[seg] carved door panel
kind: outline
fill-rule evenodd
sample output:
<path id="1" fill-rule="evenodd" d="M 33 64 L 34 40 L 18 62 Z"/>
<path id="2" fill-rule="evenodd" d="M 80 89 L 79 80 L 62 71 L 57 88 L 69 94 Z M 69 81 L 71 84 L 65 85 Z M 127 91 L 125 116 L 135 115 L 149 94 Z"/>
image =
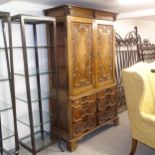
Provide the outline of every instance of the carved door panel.
<path id="1" fill-rule="evenodd" d="M 115 83 L 114 68 L 114 34 L 113 25 L 107 25 L 105 24 L 101 21 L 96 21 L 96 57 L 97 57 L 96 66 L 95 71 L 96 69 L 96 86 L 98 87 L 102 87 L 113 84 Z"/>
<path id="2" fill-rule="evenodd" d="M 94 86 L 94 75 L 93 64 L 94 66 L 93 59 L 93 21 L 92 19 L 88 19 L 76 17 L 68 17 L 68 56 L 69 74 L 70 94 L 73 95 L 87 91 L 93 88 Z"/>

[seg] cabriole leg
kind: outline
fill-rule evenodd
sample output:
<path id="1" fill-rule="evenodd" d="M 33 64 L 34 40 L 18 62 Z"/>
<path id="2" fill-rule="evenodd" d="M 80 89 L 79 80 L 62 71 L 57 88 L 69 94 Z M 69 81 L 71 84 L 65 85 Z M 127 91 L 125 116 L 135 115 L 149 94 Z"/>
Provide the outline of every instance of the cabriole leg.
<path id="1" fill-rule="evenodd" d="M 132 139 L 132 146 L 131 150 L 130 155 L 134 155 L 136 151 L 137 144 L 137 140 L 133 138 Z"/>

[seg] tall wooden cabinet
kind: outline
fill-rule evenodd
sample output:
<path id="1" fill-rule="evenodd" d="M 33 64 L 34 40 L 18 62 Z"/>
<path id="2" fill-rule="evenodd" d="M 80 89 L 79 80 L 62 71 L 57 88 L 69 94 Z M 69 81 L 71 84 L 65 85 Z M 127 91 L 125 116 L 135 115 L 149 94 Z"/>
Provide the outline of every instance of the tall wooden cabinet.
<path id="1" fill-rule="evenodd" d="M 56 17 L 57 21 L 56 28 L 57 26 L 57 40 L 58 74 L 59 79 L 51 78 L 51 88 L 54 87 L 54 81 L 59 80 L 59 103 L 55 102 L 53 97 L 51 110 L 52 112 L 53 124 L 52 129 L 55 134 L 60 136 L 67 141 L 69 150 L 73 152 L 76 148 L 76 143 L 85 135 L 104 125 L 111 123 L 118 124 L 116 93 L 114 58 L 115 52 L 115 43 L 113 23 L 116 17 L 115 13 L 108 12 L 68 5 L 62 6 L 50 9 L 44 11 L 46 15 Z M 49 26 L 49 35 L 52 29 Z M 51 37 L 50 39 L 51 45 L 53 40 Z M 49 55 L 54 54 L 49 51 Z"/>

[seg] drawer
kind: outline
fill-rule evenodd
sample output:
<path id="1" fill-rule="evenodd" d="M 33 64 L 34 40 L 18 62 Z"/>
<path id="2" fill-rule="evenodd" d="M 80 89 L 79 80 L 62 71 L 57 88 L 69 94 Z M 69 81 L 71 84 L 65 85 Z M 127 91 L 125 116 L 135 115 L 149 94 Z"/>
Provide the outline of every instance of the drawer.
<path id="1" fill-rule="evenodd" d="M 103 111 L 107 109 L 105 108 L 112 106 L 112 105 L 116 105 L 117 103 L 117 98 L 116 94 L 109 94 L 111 95 L 107 95 L 103 97 L 103 98 L 98 100 L 97 103 L 97 107 L 98 111 Z"/>
<path id="2" fill-rule="evenodd" d="M 91 116 L 95 114 L 97 110 L 96 109 L 96 94 L 95 96 L 94 94 L 89 96 L 83 97 L 77 100 L 73 100 L 72 103 L 72 122 L 75 123 L 79 122 L 80 121 L 84 118 L 90 117 Z"/>
<path id="3" fill-rule="evenodd" d="M 98 92 L 97 99 L 97 107 L 98 111 L 103 111 L 108 107 L 114 105 L 118 104 L 117 103 L 117 97 L 115 89 L 108 89 L 108 91 L 105 91 L 105 90 L 99 93 Z"/>
<path id="4" fill-rule="evenodd" d="M 117 117 L 117 105 L 110 105 L 112 106 L 107 106 L 104 111 L 98 112 L 97 116 L 98 114 L 98 124 L 101 124 L 115 117 L 116 115 Z"/>
<path id="5" fill-rule="evenodd" d="M 105 96 L 110 94 L 113 95 L 111 94 L 116 94 L 116 87 L 112 87 L 108 88 L 104 90 L 97 93 L 97 98 L 101 99 Z"/>
<path id="6" fill-rule="evenodd" d="M 94 115 L 86 119 L 84 119 L 77 123 L 73 125 L 72 131 L 72 135 L 73 137 L 77 137 L 83 134 L 92 129 L 96 127 L 97 124 L 96 119 L 96 115 Z"/>

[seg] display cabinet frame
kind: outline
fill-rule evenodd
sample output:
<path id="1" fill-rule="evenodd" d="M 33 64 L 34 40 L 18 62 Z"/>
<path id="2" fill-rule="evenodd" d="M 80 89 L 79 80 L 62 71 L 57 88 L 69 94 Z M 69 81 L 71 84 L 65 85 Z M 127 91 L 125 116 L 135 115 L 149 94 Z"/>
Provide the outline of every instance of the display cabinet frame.
<path id="1" fill-rule="evenodd" d="M 11 18 L 12 22 L 19 23 L 21 31 L 22 47 L 12 47 L 15 49 L 20 48 L 18 49 L 22 49 L 23 53 L 24 71 L 24 73 L 15 73 L 16 76 L 23 76 L 25 79 L 26 89 L 26 93 L 25 91 L 26 98 L 24 97 L 18 97 L 18 93 L 16 96 L 16 99 L 25 102 L 27 102 L 28 106 L 28 112 L 29 120 L 25 120 L 25 117 L 21 118 L 17 118 L 18 121 L 23 124 L 30 127 L 30 136 L 29 136 L 19 139 L 20 144 L 35 155 L 40 151 L 51 145 L 53 142 L 53 140 L 50 140 L 51 134 L 52 133 L 47 133 L 44 129 L 44 124 L 47 123 L 51 122 L 51 118 L 45 121 L 44 119 L 46 114 L 43 113 L 42 108 L 42 100 L 49 98 L 50 99 L 52 94 L 50 91 L 49 96 L 47 94 L 43 94 L 41 91 L 40 76 L 43 74 L 50 74 L 49 76 L 54 73 L 56 77 L 57 75 L 57 62 L 56 54 L 54 59 L 55 71 L 49 71 L 41 72 L 40 69 L 39 62 L 38 49 L 42 48 L 46 48 L 48 50 L 47 51 L 52 48 L 54 53 L 56 53 L 56 24 L 55 18 L 49 17 L 42 17 L 26 15 L 16 15 Z M 36 26 L 39 24 L 52 24 L 53 26 L 53 36 L 54 42 L 53 46 L 48 46 L 50 45 L 44 46 L 38 46 L 37 39 L 37 31 Z M 32 25 L 33 29 L 34 42 L 34 46 L 27 46 L 26 44 L 26 40 L 25 25 L 28 24 Z M 28 62 L 27 49 L 31 49 L 30 48 L 34 49 L 35 55 L 35 63 L 36 71 L 32 74 L 29 69 Z M 32 95 L 32 92 L 30 86 L 30 80 L 31 76 L 36 76 L 37 82 L 37 91 L 36 95 Z M 32 103 L 36 101 L 38 101 L 39 105 L 39 111 L 36 111 L 39 113 L 39 117 L 40 118 L 36 119 L 34 117 L 34 112 L 32 107 Z M 58 88 L 57 90 L 58 85 L 56 81 L 55 91 L 57 103 L 59 98 L 58 93 Z M 40 127 L 40 131 L 36 132 L 35 133 L 34 128 L 39 126 Z M 30 139 L 30 143 L 25 143 L 26 139 Z M 38 141 L 37 137 L 38 139 L 37 134 L 39 134 L 40 138 Z M 39 119 L 39 123 L 38 125 L 38 120 Z"/>
<path id="2" fill-rule="evenodd" d="M 0 85 L 2 81 L 3 82 L 9 82 L 9 87 L 10 91 L 11 99 L 12 104 L 8 104 L 4 101 L 1 102 L 0 111 L 0 150 L 1 154 L 14 154 L 18 155 L 19 153 L 19 146 L 18 135 L 16 119 L 16 104 L 15 95 L 14 76 L 14 71 L 13 58 L 12 39 L 11 20 L 10 13 L 8 12 L 0 12 L 0 16 L 2 27 L 2 32 L 4 44 L 4 47 L 0 47 L 0 50 L 4 50 L 5 54 L 6 63 L 7 67 L 7 77 L 0 76 Z M 1 113 L 8 111 L 8 110 L 12 110 L 13 114 L 13 119 L 14 131 L 12 131 L 7 127 L 3 127 L 1 119 Z M 4 145 L 3 147 L 3 142 L 6 140 L 8 140 L 13 137 L 14 137 L 14 147 L 16 148 L 13 148 L 10 150 L 5 149 Z M 8 26 L 8 30 L 7 28 L 8 33 L 6 33 L 6 24 Z M 6 36 L 6 35 L 8 35 L 8 41 Z"/>

